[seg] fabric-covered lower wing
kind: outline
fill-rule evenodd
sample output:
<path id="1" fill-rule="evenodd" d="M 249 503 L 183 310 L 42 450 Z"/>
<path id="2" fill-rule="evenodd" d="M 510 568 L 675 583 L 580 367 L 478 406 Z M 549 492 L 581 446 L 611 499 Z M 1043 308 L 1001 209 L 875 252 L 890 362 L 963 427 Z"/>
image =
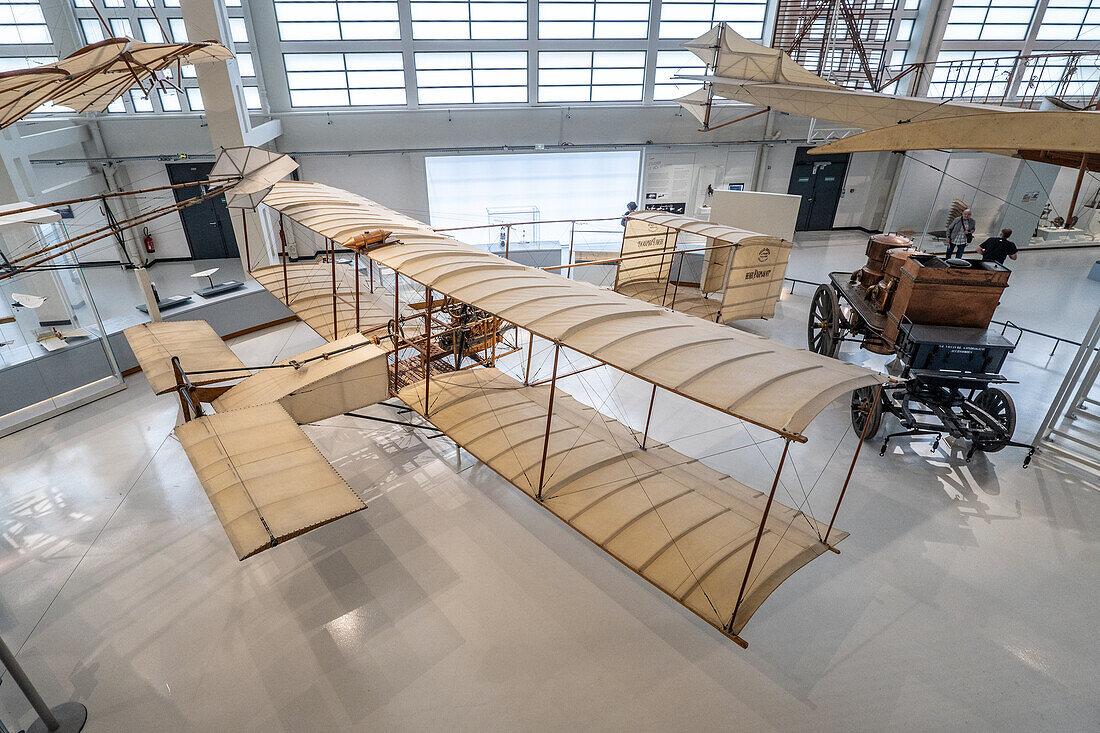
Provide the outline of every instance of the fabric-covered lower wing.
<path id="1" fill-rule="evenodd" d="M 172 364 L 172 357 L 178 357 L 182 370 L 197 373 L 189 378 L 194 386 L 248 377 L 252 374 L 205 320 L 145 323 L 127 328 L 123 332 L 137 360 L 155 393 L 159 395 L 172 391 L 177 384 Z"/>
<path id="2" fill-rule="evenodd" d="M 257 406 L 198 418 L 177 427 L 176 433 L 234 549 L 241 560 L 315 528 L 365 508 L 364 504 L 326 460 L 285 410 L 276 403 Z"/>
<path id="3" fill-rule="evenodd" d="M 251 274 L 266 289 L 283 302 L 313 330 L 330 342 L 356 332 L 367 332 L 384 327 L 393 316 L 393 295 L 377 284 L 371 291 L 370 279 L 359 274 L 359 317 L 357 330 L 356 313 L 355 276 L 350 265 L 338 263 L 335 269 L 335 314 L 333 302 L 333 271 L 330 263 L 322 262 L 289 263 L 286 267 L 285 288 L 283 265 L 273 265 L 254 269 Z"/>
<path id="4" fill-rule="evenodd" d="M 546 443 L 548 387 L 528 386 L 492 368 L 461 371 L 432 378 L 427 420 L 510 483 L 534 498 L 542 485 L 541 505 L 648 581 L 723 632 L 737 634 L 770 593 L 792 573 L 829 549 L 821 539 L 825 526 L 797 510 L 774 501 L 768 516 L 753 573 L 740 606 L 736 603 L 768 496 L 662 444 L 641 450 L 631 429 L 557 390 Z M 398 396 L 420 414 L 425 413 L 423 380 L 401 390 Z M 837 543 L 848 534 L 834 530 L 830 540 Z M 545 471 L 540 463 L 545 445 Z"/>

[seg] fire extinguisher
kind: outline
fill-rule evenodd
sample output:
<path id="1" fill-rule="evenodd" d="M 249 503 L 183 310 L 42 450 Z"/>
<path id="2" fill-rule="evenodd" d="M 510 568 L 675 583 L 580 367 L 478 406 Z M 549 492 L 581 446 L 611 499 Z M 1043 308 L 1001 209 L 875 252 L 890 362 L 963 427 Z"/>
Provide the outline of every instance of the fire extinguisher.
<path id="1" fill-rule="evenodd" d="M 143 240 L 144 248 L 147 253 L 155 253 L 155 243 L 147 226 L 143 230 L 144 239 Z"/>

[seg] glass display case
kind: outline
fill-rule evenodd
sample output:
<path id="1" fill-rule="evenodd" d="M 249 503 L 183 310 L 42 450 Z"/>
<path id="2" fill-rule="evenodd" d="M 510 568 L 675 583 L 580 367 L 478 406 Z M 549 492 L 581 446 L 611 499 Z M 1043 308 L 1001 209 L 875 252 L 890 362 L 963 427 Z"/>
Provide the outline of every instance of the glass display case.
<path id="1" fill-rule="evenodd" d="M 34 211 L 35 216 L 6 216 L 0 211 L 0 330 L 0 437 L 123 388 L 125 384 L 75 252 L 65 252 L 64 241 L 69 237 L 59 215 L 49 210 Z M 54 246 L 57 256 L 43 265 L 15 274 L 22 256 Z M 11 210 L 22 205 L 13 204 L 3 208 Z"/>

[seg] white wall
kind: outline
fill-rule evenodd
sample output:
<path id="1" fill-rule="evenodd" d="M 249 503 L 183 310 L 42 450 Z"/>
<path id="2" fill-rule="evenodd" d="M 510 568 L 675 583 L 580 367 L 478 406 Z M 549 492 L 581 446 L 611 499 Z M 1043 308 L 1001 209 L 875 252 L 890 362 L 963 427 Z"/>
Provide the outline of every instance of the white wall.
<path id="1" fill-rule="evenodd" d="M 803 143 L 808 121 L 800 117 L 774 112 L 707 133 L 699 133 L 697 123 L 674 106 L 647 107 L 586 106 L 533 108 L 397 111 L 278 114 L 284 132 L 275 144 L 278 150 L 294 153 L 301 166 L 299 177 L 341 187 L 423 220 L 430 219 L 424 160 L 427 155 L 506 153 L 538 144 L 553 149 L 644 149 L 648 167 L 681 163 L 692 166 L 692 181 L 686 213 L 703 219 L 709 215 L 704 194 L 708 182 L 718 189 L 729 183 L 743 183 L 747 188 L 786 194 L 796 147 Z M 135 156 L 213 153 L 202 117 L 182 115 L 157 117 L 106 117 L 100 123 L 105 147 L 110 155 Z M 880 216 L 878 200 L 890 188 L 874 154 L 850 172 L 856 192 L 838 213 L 838 225 L 873 227 Z M 177 213 L 151 226 L 159 258 L 187 257 L 190 253 Z M 167 183 L 163 162 L 141 161 L 122 164 L 136 187 Z M 172 201 L 169 192 L 148 197 L 148 207 Z M 721 113 L 731 118 L 742 110 L 732 108 Z M 96 257 L 111 258 L 111 250 L 104 249 Z M 437 150 L 453 144 L 455 151 Z M 52 151 L 46 157 L 62 156 Z"/>
<path id="2" fill-rule="evenodd" d="M 157 249 L 154 259 L 187 258 L 191 256 L 179 214 L 174 212 L 147 224 Z M 126 204 L 118 198 L 107 199 L 116 220 L 120 222 L 131 216 L 138 216 L 166 205 L 174 205 L 175 201 L 172 191 L 160 191 L 127 198 Z M 73 205 L 74 219 L 63 221 L 70 236 L 92 231 L 108 225 L 101 200 Z M 126 187 L 132 189 L 154 187 L 170 183 L 163 163 L 156 162 L 125 163 L 120 167 L 129 177 Z M 98 171 L 91 174 L 80 183 L 49 194 L 52 201 L 101 194 L 107 190 L 106 181 Z M 80 249 L 78 255 L 83 262 L 120 262 L 120 256 L 113 235 Z M 48 180 L 52 167 L 35 167 L 36 177 Z M 139 247 L 143 235 L 140 227 L 123 234 L 132 237 Z M 58 166 L 55 170 L 68 169 L 71 173 L 76 166 Z"/>
<path id="3" fill-rule="evenodd" d="M 642 194 L 654 188 L 653 181 L 666 174 L 669 166 L 691 166 L 690 184 L 685 197 L 685 215 L 705 220 L 709 218 L 709 199 L 706 194 L 707 185 L 711 185 L 716 190 L 725 189 L 729 183 L 743 183 L 748 191 L 752 188 L 757 154 L 755 146 L 718 145 L 699 148 L 687 148 L 672 146 L 647 149 L 642 185 Z M 646 203 L 679 203 L 668 201 L 648 202 L 643 199 L 637 203 L 644 208 Z"/>
<path id="4" fill-rule="evenodd" d="M 798 146 L 797 142 L 789 144 L 766 144 L 765 162 L 761 177 L 761 184 L 758 189 L 765 192 L 780 193 L 788 193 L 792 168 Z"/>
<path id="5" fill-rule="evenodd" d="M 1017 168 L 1013 182 L 1007 197 L 1008 201 L 1002 209 L 1002 219 L 997 228 L 1007 227 L 1013 230 L 1012 239 L 1019 245 L 1026 245 L 1035 231 L 1042 211 L 1048 200 L 1049 194 L 1061 168 L 1052 165 L 1040 163 L 1026 163 L 1021 161 Z M 1037 194 L 1037 198 L 1031 199 Z"/>
<path id="6" fill-rule="evenodd" d="M 102 193 L 105 189 L 105 180 L 99 170 L 84 164 L 76 165 L 32 166 L 35 188 L 42 192 L 37 198 L 41 203 L 87 197 Z M 72 205 L 74 218 L 62 220 L 68 237 L 106 226 L 107 222 L 99 202 L 86 202 Z M 75 253 L 81 262 L 119 261 L 117 242 L 112 236 L 82 248 Z M 52 151 L 61 155 L 84 156 L 84 151 L 78 146 Z"/>
<path id="7" fill-rule="evenodd" d="M 1077 169 L 1065 167 L 1061 167 L 1051 191 L 1051 200 L 1053 207 L 1052 219 L 1056 216 L 1066 217 L 1078 173 Z M 1080 217 L 1082 204 L 1090 201 L 1095 197 L 1100 186 L 1100 179 L 1097 178 L 1097 174 L 1086 173 L 1083 179 L 1077 203 L 1077 212 Z"/>
<path id="8" fill-rule="evenodd" d="M 297 156 L 299 175 L 302 180 L 314 181 L 338 187 L 363 196 L 408 215 L 423 220 L 428 218 L 428 206 L 424 154 L 411 152 L 410 154 Z"/>
<path id="9" fill-rule="evenodd" d="M 154 239 L 156 250 L 155 256 L 156 260 L 178 258 L 190 258 L 191 254 L 179 213 L 175 211 L 151 222 L 148 227 Z M 129 177 L 131 188 L 145 188 L 169 185 L 170 181 L 164 163 L 157 162 L 126 163 L 125 169 Z M 165 206 L 175 205 L 174 191 L 166 190 L 142 195 L 136 199 L 131 199 L 137 214 Z M 140 241 L 143 235 L 140 228 L 134 232 Z"/>
<path id="10" fill-rule="evenodd" d="M 980 153 L 947 153 L 936 151 L 910 151 L 901 167 L 900 177 L 885 228 L 890 230 L 907 229 L 922 232 L 926 220 L 930 231 L 944 230 L 950 205 L 955 198 L 963 200 L 971 207 L 976 224 L 975 238 L 991 236 L 1006 224 L 1021 232 L 1033 226 L 1017 207 L 1020 203 L 1014 201 L 1021 180 L 1020 169 L 1029 165 L 1026 161 L 1004 156 Z M 1066 176 L 1064 171 L 1053 188 L 1054 202 L 1058 205 Z M 1041 201 L 1035 208 L 1036 214 L 1041 208 Z M 946 175 L 940 176 L 946 164 Z M 1020 236 L 1021 244 L 1028 238 Z M 922 160 L 931 165 L 923 165 L 918 160 Z M 1064 199 L 1068 203 L 1068 191 Z"/>
<path id="11" fill-rule="evenodd" d="M 854 153 L 850 159 L 834 222 L 834 227 L 859 227 L 869 230 L 876 231 L 881 230 L 889 199 L 891 183 L 897 167 L 897 157 L 888 152 Z"/>

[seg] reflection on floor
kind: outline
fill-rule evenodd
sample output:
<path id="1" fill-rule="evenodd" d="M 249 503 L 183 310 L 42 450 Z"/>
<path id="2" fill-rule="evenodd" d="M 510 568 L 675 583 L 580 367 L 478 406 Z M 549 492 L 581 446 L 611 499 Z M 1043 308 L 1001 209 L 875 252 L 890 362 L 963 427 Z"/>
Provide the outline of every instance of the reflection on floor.
<path id="1" fill-rule="evenodd" d="M 90 707 L 88 731 L 529 730 L 1092 730 L 1099 719 L 1095 592 L 1100 580 L 1100 480 L 1041 464 L 1021 471 L 1021 452 L 1009 450 L 965 462 L 950 443 L 932 456 L 927 443 L 900 444 L 884 457 L 864 452 L 837 524 L 852 533 L 839 549 L 796 574 L 767 600 L 743 632 L 751 646 L 743 651 L 551 517 L 449 442 L 407 428 L 336 418 L 306 429 L 369 508 L 239 564 L 172 432 L 177 407 L 154 397 L 139 373 L 124 392 L 0 440 L 0 631 L 51 702 L 75 697 Z M 1100 284 L 1084 280 L 1093 251 L 1021 255 L 1000 315 L 1069 337 L 1079 334 L 1100 299 Z M 763 485 L 780 447 L 766 435 L 663 393 L 656 402 L 651 435 L 753 486 Z M 854 444 L 844 404 L 828 408 L 794 456 L 778 496 L 827 516 Z M 1026 335 L 1008 367 L 1024 437 L 1033 430 L 1073 350 Z M 564 390 L 633 426 L 644 421 L 648 386 L 600 368 L 559 382 Z M 819 282 L 828 271 L 859 267 L 863 236 L 805 236 L 791 259 L 791 276 Z M 319 343 L 308 327 L 293 323 L 233 342 L 245 363 L 280 360 Z M 747 327 L 802 346 L 809 286 L 782 300 L 776 319 Z M 11 683 L 0 686 L 0 719 L 16 729 L 34 717 Z M 540 348 L 532 364 L 540 377 L 548 375 L 550 349 Z M 872 363 L 877 359 L 845 347 L 844 358 Z M 377 415 L 404 417 L 379 406 Z"/>

